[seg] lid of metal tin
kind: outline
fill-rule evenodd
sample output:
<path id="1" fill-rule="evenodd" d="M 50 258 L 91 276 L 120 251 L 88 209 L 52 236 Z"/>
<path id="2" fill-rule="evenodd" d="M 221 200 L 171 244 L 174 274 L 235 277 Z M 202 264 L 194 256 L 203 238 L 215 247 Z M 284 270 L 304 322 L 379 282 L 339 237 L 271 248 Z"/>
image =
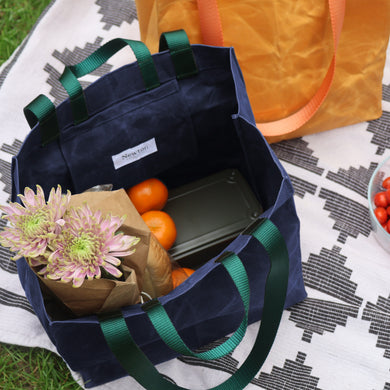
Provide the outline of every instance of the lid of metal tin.
<path id="1" fill-rule="evenodd" d="M 177 238 L 174 245 L 169 251 L 174 260 L 179 260 L 187 256 L 192 255 L 232 239 L 236 236 L 258 217 L 263 212 L 262 207 L 244 178 L 237 169 L 228 169 L 175 189 L 170 190 L 170 194 L 167 204 L 164 209 L 174 219 L 177 229 Z"/>

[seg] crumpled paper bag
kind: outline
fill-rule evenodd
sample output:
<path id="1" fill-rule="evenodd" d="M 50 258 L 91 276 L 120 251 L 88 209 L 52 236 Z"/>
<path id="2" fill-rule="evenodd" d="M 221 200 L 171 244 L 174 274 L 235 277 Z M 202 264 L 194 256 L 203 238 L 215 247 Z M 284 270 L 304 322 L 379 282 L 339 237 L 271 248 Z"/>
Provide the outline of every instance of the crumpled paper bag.
<path id="1" fill-rule="evenodd" d="M 141 291 L 154 298 L 167 294 L 173 287 L 171 274 L 172 268 L 170 259 L 168 254 L 151 232 L 137 211 L 124 190 L 120 189 L 115 191 L 86 192 L 71 196 L 70 207 L 77 207 L 86 202 L 92 211 L 100 210 L 104 214 L 111 214 L 121 217 L 125 215 L 126 219 L 119 229 L 123 234 L 139 237 L 140 241 L 135 246 L 135 253 L 122 258 L 122 270 L 125 277 L 124 281 L 101 278 L 102 279 L 85 280 L 79 288 L 74 288 L 71 284 L 39 277 L 41 281 L 55 296 L 77 316 L 118 310 L 122 307 L 140 302 Z"/>

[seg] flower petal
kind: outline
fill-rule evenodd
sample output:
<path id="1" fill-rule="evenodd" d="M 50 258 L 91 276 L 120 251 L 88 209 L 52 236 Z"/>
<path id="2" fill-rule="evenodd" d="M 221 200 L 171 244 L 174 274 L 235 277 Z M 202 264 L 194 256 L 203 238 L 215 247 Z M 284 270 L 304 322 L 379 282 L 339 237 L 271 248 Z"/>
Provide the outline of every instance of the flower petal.
<path id="1" fill-rule="evenodd" d="M 107 255 L 104 260 L 111 264 L 115 266 L 119 266 L 121 264 L 121 260 L 116 257 L 115 257 L 110 254 L 111 255 Z"/>
<path id="2" fill-rule="evenodd" d="M 122 272 L 119 269 L 112 265 L 108 263 L 104 264 L 103 263 L 103 268 L 109 273 L 113 275 L 114 277 L 118 278 L 122 276 Z"/>

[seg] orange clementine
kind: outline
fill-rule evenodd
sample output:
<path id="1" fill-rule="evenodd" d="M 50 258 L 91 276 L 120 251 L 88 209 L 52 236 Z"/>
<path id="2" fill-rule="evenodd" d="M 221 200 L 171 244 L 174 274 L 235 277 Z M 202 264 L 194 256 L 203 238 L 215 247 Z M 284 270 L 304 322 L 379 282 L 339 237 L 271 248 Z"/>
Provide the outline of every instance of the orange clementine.
<path id="1" fill-rule="evenodd" d="M 170 249 L 176 240 L 177 232 L 175 224 L 173 220 L 166 212 L 158 210 L 151 210 L 142 214 L 141 217 L 160 243 L 166 250 Z"/>
<path id="2" fill-rule="evenodd" d="M 139 183 L 128 189 L 127 188 L 127 193 L 130 199 L 139 213 L 142 214 L 150 210 L 161 210 L 165 205 L 167 201 L 168 197 L 168 190 L 163 182 L 156 178 L 151 178 Z"/>
<path id="3" fill-rule="evenodd" d="M 175 288 L 183 282 L 191 275 L 196 271 L 194 270 L 189 268 L 183 267 L 179 268 L 177 268 L 172 271 L 172 274 L 173 288 Z"/>

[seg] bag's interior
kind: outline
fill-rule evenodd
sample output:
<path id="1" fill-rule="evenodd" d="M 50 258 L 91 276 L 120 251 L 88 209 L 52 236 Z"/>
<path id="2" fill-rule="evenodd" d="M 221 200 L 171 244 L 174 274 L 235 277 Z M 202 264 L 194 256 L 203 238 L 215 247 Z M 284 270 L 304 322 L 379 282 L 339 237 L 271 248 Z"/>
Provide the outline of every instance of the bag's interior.
<path id="1" fill-rule="evenodd" d="M 199 61 L 199 75 L 178 82 L 174 76 L 168 74 L 161 86 L 150 91 L 127 92 L 125 97 L 118 91 L 117 104 L 112 104 L 112 95 L 118 89 L 117 80 L 125 74 L 130 84 L 134 63 L 99 80 L 86 89 L 85 95 L 93 113 L 85 122 L 74 126 L 69 119 L 69 101 L 65 102 L 56 109 L 61 130 L 61 138 L 42 148 L 39 143 L 39 126 L 35 127 L 28 137 L 24 146 L 14 161 L 14 175 L 20 188 L 14 188 L 13 197 L 27 186 L 34 188 L 39 183 L 47 194 L 51 188 L 60 184 L 64 190 L 79 193 L 98 184 L 113 184 L 114 189 L 127 188 L 150 177 L 158 177 L 170 188 L 174 188 L 228 168 L 236 168 L 242 173 L 251 186 L 261 204 L 266 208 L 274 202 L 277 193 L 268 188 L 263 192 L 260 185 L 270 174 L 266 162 L 270 157 L 265 141 L 257 142 L 260 137 L 255 127 L 249 131 L 242 132 L 240 127 L 252 127 L 243 120 L 239 125 L 232 117 L 239 111 L 235 85 L 230 67 L 230 52 L 227 48 L 223 53 L 225 61 L 217 66 Z M 247 149 L 252 147 L 254 140 L 257 148 L 265 150 L 256 152 L 256 161 L 250 161 L 252 153 L 248 153 Z M 109 96 L 110 105 L 103 103 L 98 111 L 94 107 L 105 95 Z M 157 58 L 163 65 L 172 68 L 171 64 L 166 64 L 169 57 L 163 53 Z M 275 169 L 276 177 L 281 178 Z"/>

